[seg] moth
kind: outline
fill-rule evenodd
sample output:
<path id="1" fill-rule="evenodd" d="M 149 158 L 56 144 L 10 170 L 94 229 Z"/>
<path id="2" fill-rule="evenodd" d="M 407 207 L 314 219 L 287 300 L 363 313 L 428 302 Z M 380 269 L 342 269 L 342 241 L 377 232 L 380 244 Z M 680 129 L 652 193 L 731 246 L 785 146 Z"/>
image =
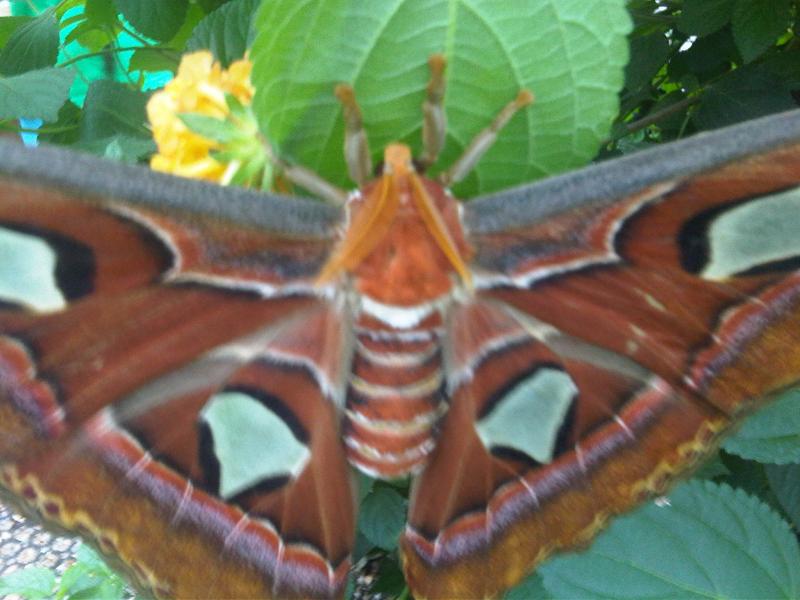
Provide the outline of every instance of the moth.
<path id="1" fill-rule="evenodd" d="M 141 585 L 161 597 L 338 597 L 344 592 L 356 519 L 351 465 L 379 478 L 413 477 L 412 495 L 401 547 L 407 581 L 418 598 L 486 597 L 501 594 L 552 553 L 587 543 L 610 518 L 653 496 L 715 448 L 721 436 L 770 396 L 800 380 L 800 112 L 783 113 L 459 204 L 447 190 L 479 157 L 505 122 L 531 99 L 522 91 L 440 180 L 425 177 L 444 141 L 443 59 L 434 57 L 424 108 L 424 152 L 418 162 L 402 144 L 388 147 L 381 173 L 372 179 L 366 137 L 351 88 L 338 88 L 347 124 L 345 150 L 356 191 L 346 196 L 299 167 L 284 165 L 287 177 L 346 205 L 216 187 L 50 148 L 31 149 L 0 141 L 0 488 L 8 499 L 53 524 L 78 532 L 121 563 Z"/>

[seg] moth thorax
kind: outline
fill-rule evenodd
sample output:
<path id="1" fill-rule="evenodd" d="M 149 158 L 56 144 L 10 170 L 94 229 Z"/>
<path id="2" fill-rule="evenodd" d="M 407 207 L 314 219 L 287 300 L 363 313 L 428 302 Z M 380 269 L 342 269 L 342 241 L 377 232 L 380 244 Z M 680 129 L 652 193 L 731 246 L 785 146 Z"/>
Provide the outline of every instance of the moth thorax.
<path id="1" fill-rule="evenodd" d="M 353 271 L 356 287 L 360 293 L 384 304 L 407 307 L 431 302 L 450 293 L 462 277 L 453 260 L 442 248 L 442 242 L 432 233 L 430 223 L 417 202 L 413 200 L 414 189 L 409 177 L 398 177 L 395 184 L 398 195 L 398 204 L 393 219 L 375 246 Z M 466 242 L 458 214 L 457 202 L 437 182 L 415 175 L 431 200 L 436 212 L 436 219 L 451 242 L 460 262 L 465 264 L 472 252 Z M 350 207 L 352 216 L 355 220 L 360 210 L 369 210 L 366 204 L 376 182 L 365 187 L 363 195 L 353 200 Z"/>

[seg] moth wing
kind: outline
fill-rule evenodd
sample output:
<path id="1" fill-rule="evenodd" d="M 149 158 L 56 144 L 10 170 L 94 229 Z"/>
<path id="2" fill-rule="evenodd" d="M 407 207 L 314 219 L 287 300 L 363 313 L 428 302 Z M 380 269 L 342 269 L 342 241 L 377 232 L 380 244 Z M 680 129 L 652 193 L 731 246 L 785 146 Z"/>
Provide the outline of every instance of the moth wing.
<path id="1" fill-rule="evenodd" d="M 655 494 L 663 493 L 672 481 L 715 447 L 720 434 L 760 404 L 763 398 L 800 380 L 800 245 L 800 115 L 790 112 L 598 166 L 466 205 L 466 220 L 475 252 L 476 298 L 455 310 L 449 329 L 451 406 L 429 465 L 415 484 L 407 529 L 402 541 L 406 573 L 415 594 L 427 598 L 491 596 L 519 581 L 552 552 L 584 545 L 614 516 Z"/>
<path id="2" fill-rule="evenodd" d="M 338 312 L 313 291 L 313 277 L 326 256 L 339 215 L 320 205 L 216 188 L 45 148 L 31 151 L 5 143 L 0 148 L 0 238 L 5 258 L 0 267 L 0 483 L 18 504 L 86 537 L 108 553 L 117 556 L 143 585 L 161 595 L 202 597 L 295 596 L 333 597 L 342 593 L 355 522 L 350 477 L 340 442 L 335 398 L 349 346 Z M 236 452 L 233 441 L 240 430 L 256 457 Z M 327 325 L 305 331 L 304 321 Z"/>

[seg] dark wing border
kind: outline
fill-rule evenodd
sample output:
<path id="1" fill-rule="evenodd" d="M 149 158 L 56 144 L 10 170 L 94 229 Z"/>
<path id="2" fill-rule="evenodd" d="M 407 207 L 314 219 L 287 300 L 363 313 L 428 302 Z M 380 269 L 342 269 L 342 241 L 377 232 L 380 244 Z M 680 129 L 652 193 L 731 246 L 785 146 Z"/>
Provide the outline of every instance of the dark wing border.
<path id="1" fill-rule="evenodd" d="M 310 199 L 271 194 L 177 177 L 153 171 L 143 166 L 127 165 L 71 150 L 45 146 L 29 148 L 12 139 L 0 139 L 0 178 L 27 182 L 40 187 L 53 187 L 93 198 L 109 198 L 136 206 L 155 208 L 168 208 L 215 218 L 290 236 L 329 238 L 343 216 L 341 208 Z"/>

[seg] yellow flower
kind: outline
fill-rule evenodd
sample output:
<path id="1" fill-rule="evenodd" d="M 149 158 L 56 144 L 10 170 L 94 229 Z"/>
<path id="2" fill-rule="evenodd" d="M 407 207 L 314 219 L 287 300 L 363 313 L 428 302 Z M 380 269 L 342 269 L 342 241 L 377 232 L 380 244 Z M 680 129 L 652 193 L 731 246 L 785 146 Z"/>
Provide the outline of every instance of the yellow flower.
<path id="1" fill-rule="evenodd" d="M 211 156 L 211 152 L 220 148 L 219 143 L 191 131 L 180 117 L 181 113 L 194 113 L 223 121 L 229 116 L 230 111 L 224 95 L 231 94 L 244 106 L 250 106 L 255 90 L 249 81 L 252 65 L 246 58 L 235 62 L 225 71 L 209 51 L 200 51 L 183 56 L 176 76 L 159 92 L 153 95 L 146 108 L 158 151 L 151 159 L 151 169 L 183 176 L 220 182 L 225 179 L 228 166 Z"/>

